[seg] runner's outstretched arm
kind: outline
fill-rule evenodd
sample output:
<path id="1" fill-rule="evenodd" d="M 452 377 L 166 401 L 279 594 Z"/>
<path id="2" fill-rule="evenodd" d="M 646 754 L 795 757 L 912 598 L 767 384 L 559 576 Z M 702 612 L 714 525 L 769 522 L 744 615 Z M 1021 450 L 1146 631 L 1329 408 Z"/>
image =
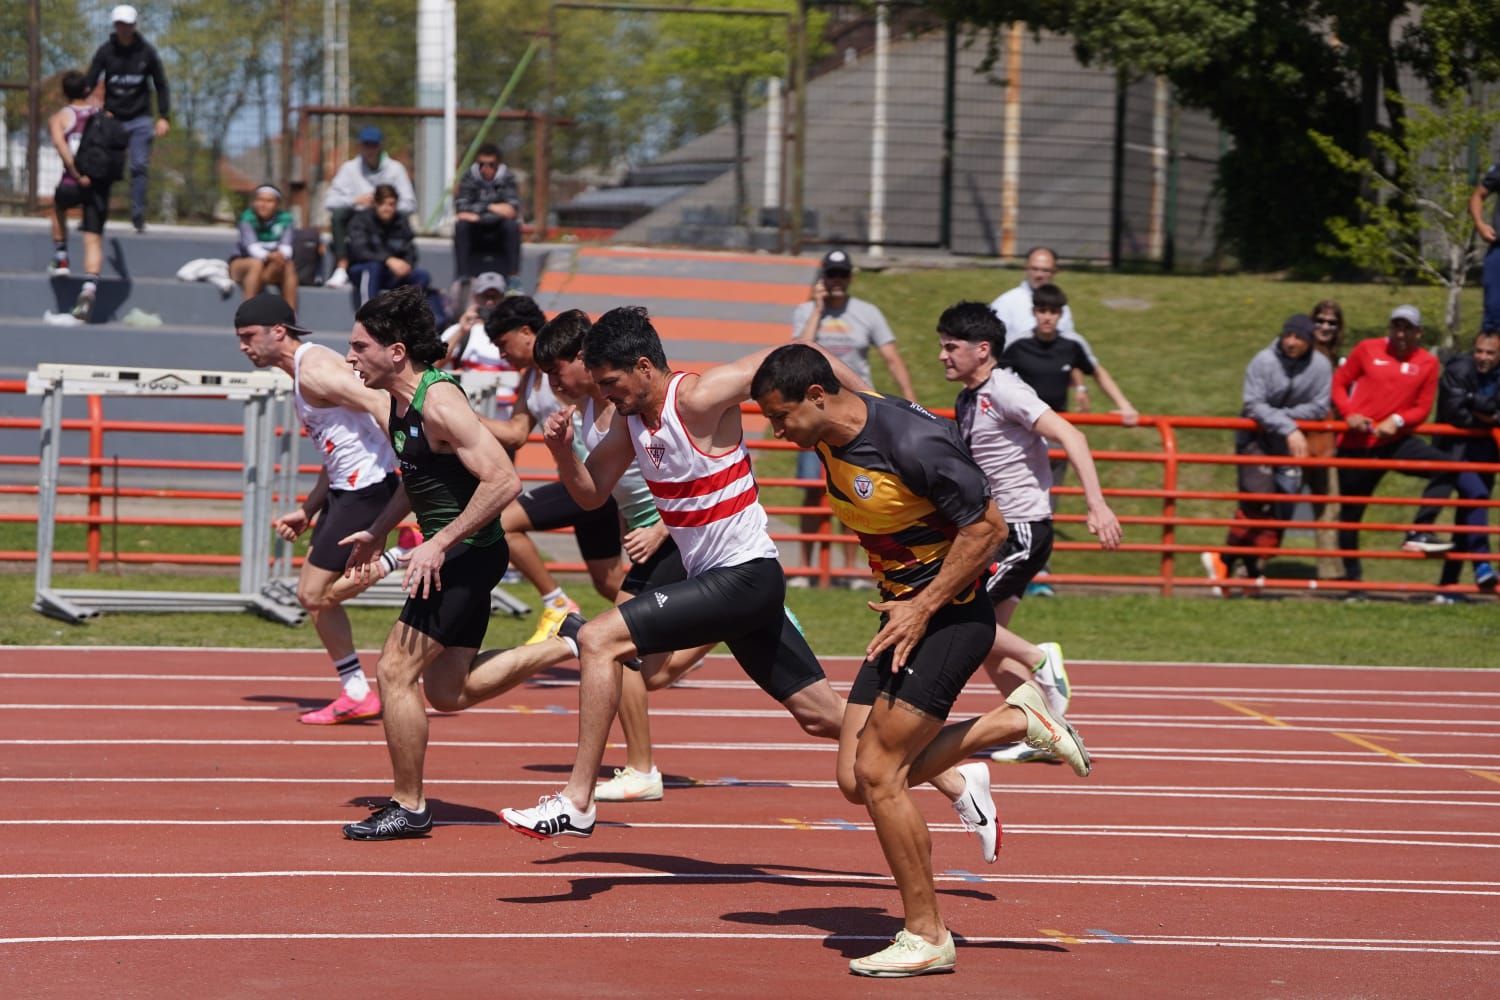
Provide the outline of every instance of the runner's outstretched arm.
<path id="1" fill-rule="evenodd" d="M 685 418 L 712 418 L 729 406 L 749 401 L 753 377 L 769 354 L 786 345 L 777 345 L 711 368 L 696 378 L 685 379 L 678 391 L 678 404 Z M 871 391 L 871 386 L 843 363 L 818 344 L 802 344 L 820 352 L 827 358 L 841 385 L 856 391 Z"/>

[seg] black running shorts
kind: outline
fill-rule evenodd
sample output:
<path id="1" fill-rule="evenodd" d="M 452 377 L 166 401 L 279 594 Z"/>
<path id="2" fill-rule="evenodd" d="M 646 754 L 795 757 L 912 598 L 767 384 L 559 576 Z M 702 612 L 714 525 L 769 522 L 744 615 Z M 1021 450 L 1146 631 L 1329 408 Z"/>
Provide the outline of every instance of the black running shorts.
<path id="1" fill-rule="evenodd" d="M 679 549 L 669 535 L 652 556 L 642 563 L 632 563 L 621 585 L 621 591 L 631 595 L 638 595 L 648 589 L 662 586 L 685 579 L 686 575 Z"/>
<path id="2" fill-rule="evenodd" d="M 849 704 L 873 705 L 877 696 L 883 694 L 900 700 L 939 720 L 946 720 L 959 694 L 975 671 L 981 666 L 994 641 L 996 627 L 991 604 L 977 597 L 964 604 L 950 604 L 939 610 L 930 621 L 926 633 L 909 654 L 906 665 L 899 673 L 891 673 L 893 650 L 887 649 L 874 661 L 865 661 L 861 666 L 848 697 Z"/>
<path id="3" fill-rule="evenodd" d="M 622 551 L 621 529 L 617 503 L 611 496 L 601 508 L 590 511 L 579 506 L 560 482 L 545 484 L 519 496 L 517 501 L 528 516 L 534 530 L 545 531 L 568 527 L 573 528 L 580 553 L 585 560 L 617 559 Z"/>
<path id="4" fill-rule="evenodd" d="M 339 541 L 349 535 L 370 528 L 400 486 L 400 478 L 389 473 L 386 478 L 375 484 L 356 490 L 329 490 L 325 504 L 314 527 L 306 560 L 319 569 L 341 573 L 345 570 L 352 546 L 340 546 Z"/>
<path id="5" fill-rule="evenodd" d="M 824 671 L 801 634 L 784 611 L 785 575 L 777 558 L 760 558 L 739 565 L 710 569 L 690 578 L 652 587 L 619 607 L 640 656 L 724 642 L 751 680 L 781 703 L 802 689 L 824 679 Z"/>
<path id="6" fill-rule="evenodd" d="M 1045 569 L 1051 554 L 1053 545 L 1053 528 L 1051 519 L 1031 522 L 1009 522 L 1009 535 L 984 576 L 984 588 L 993 605 L 1008 599 L 1022 597 L 1027 586 L 1037 574 Z"/>
<path id="7" fill-rule="evenodd" d="M 502 539 L 489 547 L 476 548 L 463 542 L 448 552 L 440 573 L 442 588 L 431 592 L 428 597 L 408 596 L 398 620 L 449 648 L 461 647 L 478 649 L 482 644 L 488 625 L 491 607 L 491 591 L 497 586 L 507 567 L 508 550 Z"/>
<path id="8" fill-rule="evenodd" d="M 110 185 L 92 182 L 88 187 L 76 184 L 59 184 L 54 191 L 54 203 L 56 207 L 65 211 L 72 208 L 81 206 L 83 210 L 80 231 L 101 236 L 108 214 Z"/>

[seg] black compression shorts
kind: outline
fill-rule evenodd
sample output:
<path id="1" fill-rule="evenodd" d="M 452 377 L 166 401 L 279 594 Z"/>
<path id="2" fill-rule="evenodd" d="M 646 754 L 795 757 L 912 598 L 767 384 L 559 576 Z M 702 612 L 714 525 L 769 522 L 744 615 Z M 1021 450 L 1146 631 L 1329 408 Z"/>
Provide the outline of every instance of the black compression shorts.
<path id="1" fill-rule="evenodd" d="M 785 577 L 778 559 L 764 557 L 734 566 L 709 569 L 693 577 L 647 589 L 619 607 L 640 656 L 724 642 L 749 677 L 780 703 L 826 676 L 805 640 L 784 611 Z"/>
<path id="2" fill-rule="evenodd" d="M 847 699 L 850 704 L 873 705 L 877 696 L 883 694 L 896 698 L 939 720 L 946 720 L 959 694 L 974 672 L 981 666 L 994 641 L 996 625 L 991 604 L 977 596 L 964 604 L 950 604 L 939 610 L 930 621 L 926 633 L 909 654 L 905 668 L 898 673 L 891 672 L 893 650 L 887 649 L 875 660 L 862 663 Z"/>
<path id="3" fill-rule="evenodd" d="M 686 575 L 679 549 L 669 535 L 652 556 L 643 563 L 632 563 L 620 587 L 623 592 L 633 595 L 638 595 L 650 588 L 662 586 L 685 579 Z"/>
<path id="4" fill-rule="evenodd" d="M 579 506 L 560 482 L 545 484 L 519 496 L 517 500 L 531 522 L 534 530 L 546 531 L 567 527 L 572 527 L 582 556 L 586 561 L 618 558 L 622 550 L 621 531 L 617 502 L 611 496 L 601 508 L 590 511 Z"/>
<path id="5" fill-rule="evenodd" d="M 488 625 L 491 607 L 491 592 L 505 573 L 509 551 L 502 539 L 489 547 L 478 548 L 462 543 L 448 551 L 440 574 L 442 590 L 433 590 L 427 598 L 408 596 L 398 620 L 449 648 L 461 647 L 478 649 L 482 644 Z"/>
<path id="6" fill-rule="evenodd" d="M 987 569 L 984 579 L 984 587 L 993 605 L 1011 598 L 1020 598 L 1033 578 L 1047 566 L 1053 548 L 1053 525 L 1051 519 L 1031 522 L 1012 522 L 1008 524 L 1009 532 L 996 557 L 996 561 Z"/>
<path id="7" fill-rule="evenodd" d="M 108 213 L 110 185 L 92 182 L 88 187 L 76 184 L 67 185 L 59 184 L 54 193 L 54 205 L 63 211 L 79 206 L 83 208 L 81 232 L 102 235 Z"/>
<path id="8" fill-rule="evenodd" d="M 400 478 L 389 473 L 386 478 L 375 484 L 356 490 L 329 490 L 324 506 L 313 529 L 307 561 L 319 569 L 340 573 L 345 570 L 352 546 L 340 546 L 340 540 L 356 532 L 369 529 L 400 486 Z"/>

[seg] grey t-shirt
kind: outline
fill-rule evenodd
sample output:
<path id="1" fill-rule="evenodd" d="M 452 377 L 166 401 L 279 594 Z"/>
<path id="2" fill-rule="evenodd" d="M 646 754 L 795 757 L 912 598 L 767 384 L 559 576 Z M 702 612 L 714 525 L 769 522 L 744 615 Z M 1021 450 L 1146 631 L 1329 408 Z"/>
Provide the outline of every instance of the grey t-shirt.
<path id="1" fill-rule="evenodd" d="M 1051 519 L 1049 495 L 1052 479 L 1047 442 L 1035 428 L 1036 422 L 1051 409 L 1009 368 L 995 367 L 987 381 L 975 389 L 962 391 L 957 402 L 960 429 L 974 460 L 986 474 L 994 502 L 1007 521 L 1028 522 Z"/>
<path id="2" fill-rule="evenodd" d="M 867 382 L 871 381 L 871 372 L 868 360 L 869 349 L 893 342 L 895 337 L 883 315 L 877 307 L 865 301 L 851 296 L 840 310 L 827 309 L 821 318 L 814 338 L 816 342 L 840 360 Z M 792 327 L 794 338 L 801 334 L 814 308 L 813 303 L 809 301 L 798 306 L 794 313 Z"/>

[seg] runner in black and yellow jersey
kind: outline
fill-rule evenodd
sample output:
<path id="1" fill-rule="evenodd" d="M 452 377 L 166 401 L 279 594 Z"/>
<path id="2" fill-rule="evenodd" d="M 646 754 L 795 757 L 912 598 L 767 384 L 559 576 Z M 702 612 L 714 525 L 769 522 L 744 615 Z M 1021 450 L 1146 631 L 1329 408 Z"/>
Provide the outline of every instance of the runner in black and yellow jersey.
<path id="1" fill-rule="evenodd" d="M 454 378 L 431 366 L 445 354 L 422 290 L 410 285 L 373 298 L 358 310 L 347 359 L 368 386 L 388 391 L 392 400 L 386 428 L 402 473 L 402 487 L 371 528 L 343 540 L 354 546 L 348 572 L 367 574 L 381 555 L 378 542 L 409 512 L 415 513 L 426 540 L 412 551 L 402 584 L 408 598 L 384 645 L 377 670 L 384 707 L 385 734 L 395 776 L 393 797 L 366 820 L 344 826 L 345 837 L 362 841 L 425 835 L 433 823 L 423 792 L 422 774 L 428 731 L 423 695 L 440 711 L 457 711 L 501 693 L 533 673 L 577 654 L 575 634 L 584 622 L 575 615 L 568 634 L 512 650 L 479 652 L 488 624 L 491 591 L 505 572 L 508 557 L 498 514 L 520 491 L 518 476 L 502 448 L 477 417 Z"/>
<path id="2" fill-rule="evenodd" d="M 932 877 L 930 834 L 908 791 L 909 783 L 927 780 L 981 748 L 1021 739 L 1056 752 L 1084 777 L 1092 767 L 1079 737 L 1065 722 L 1053 718 L 1037 690 L 1024 684 L 1007 698 L 1007 704 L 966 722 L 944 726 L 957 696 L 988 653 L 995 634 L 994 616 L 980 589 L 980 575 L 1007 528 L 990 497 L 986 477 L 969 456 L 954 426 L 908 401 L 843 390 L 825 356 L 807 345 L 788 345 L 770 354 L 756 373 L 751 390 L 778 437 L 816 451 L 824 465 L 830 504 L 839 520 L 856 533 L 867 552 L 882 600 L 869 604 L 882 618 L 851 691 L 841 737 L 837 780 L 845 796 L 866 806 L 902 896 L 906 925 L 887 949 L 849 963 L 856 974 L 895 978 L 953 969 L 954 943 L 939 914 Z"/>

